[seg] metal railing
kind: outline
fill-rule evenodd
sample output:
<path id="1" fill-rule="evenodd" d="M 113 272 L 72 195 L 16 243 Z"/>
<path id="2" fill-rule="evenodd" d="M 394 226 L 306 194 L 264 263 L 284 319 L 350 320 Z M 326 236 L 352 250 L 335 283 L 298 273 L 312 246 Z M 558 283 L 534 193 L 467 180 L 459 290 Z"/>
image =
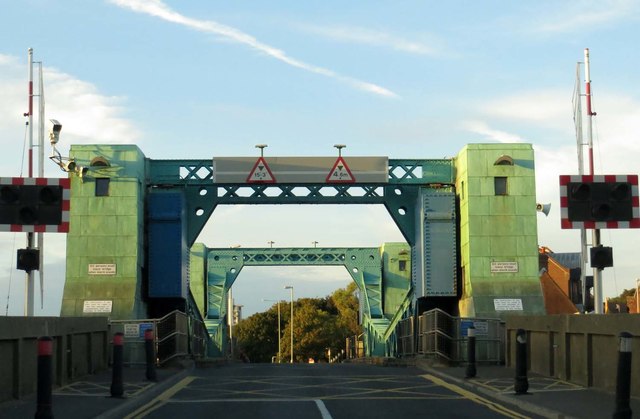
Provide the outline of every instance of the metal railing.
<path id="1" fill-rule="evenodd" d="M 406 356 L 415 354 L 416 350 L 415 343 L 415 332 L 414 328 L 415 322 L 415 318 L 412 316 L 398 322 L 397 331 L 397 354 L 400 356 Z"/>
<path id="2" fill-rule="evenodd" d="M 453 363 L 458 363 L 466 361 L 467 355 L 467 329 L 473 325 L 476 331 L 476 361 L 487 363 L 505 363 L 505 324 L 499 319 L 469 318 L 454 317 L 439 309 L 435 309 L 424 313 L 417 318 L 417 331 L 414 331 L 415 317 L 410 317 L 399 322 L 398 327 L 398 356 L 408 356 L 419 354 Z"/>
<path id="3" fill-rule="evenodd" d="M 359 334 L 361 335 L 357 335 L 351 336 L 346 338 L 346 350 L 345 357 L 348 359 L 359 358 L 364 357 L 364 334 Z"/>
<path id="4" fill-rule="evenodd" d="M 159 319 L 111 320 L 110 325 L 110 335 L 120 332 L 124 333 L 124 365 L 142 365 L 146 364 L 144 334 L 145 330 L 150 329 L 154 331 L 154 342 L 156 347 L 157 365 L 162 365 L 175 358 L 192 356 L 196 358 L 204 357 L 206 353 L 206 330 L 203 323 L 197 319 L 191 318 L 181 311 L 176 310 Z"/>

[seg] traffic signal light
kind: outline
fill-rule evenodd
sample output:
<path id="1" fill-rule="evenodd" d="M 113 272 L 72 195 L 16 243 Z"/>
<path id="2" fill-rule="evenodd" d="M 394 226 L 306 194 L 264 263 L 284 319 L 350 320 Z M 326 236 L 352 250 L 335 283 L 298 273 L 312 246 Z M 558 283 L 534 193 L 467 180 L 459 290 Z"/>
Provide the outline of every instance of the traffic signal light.
<path id="1" fill-rule="evenodd" d="M 594 182 L 590 183 L 584 182 L 571 182 L 567 184 L 568 212 L 568 217 L 570 221 L 592 221 L 596 222 L 617 221 L 631 221 L 633 218 L 632 185 L 628 182 Z"/>
<path id="2" fill-rule="evenodd" d="M 640 200 L 637 175 L 560 175 L 560 193 L 561 225 L 563 229 L 579 228 L 591 229 L 614 228 L 640 228 Z"/>
<path id="3" fill-rule="evenodd" d="M 59 225 L 62 221 L 63 186 L 57 185 L 30 185 L 6 184 L 0 186 L 0 224 L 27 225 Z"/>
<path id="4" fill-rule="evenodd" d="M 613 262 L 612 247 L 605 247 L 600 245 L 590 248 L 590 266 L 593 268 L 603 269 L 607 267 L 613 267 Z"/>
<path id="5" fill-rule="evenodd" d="M 27 272 L 39 269 L 39 264 L 40 258 L 38 249 L 29 248 L 27 249 L 18 249 L 17 254 L 17 261 L 16 265 L 17 269 L 23 270 Z"/>

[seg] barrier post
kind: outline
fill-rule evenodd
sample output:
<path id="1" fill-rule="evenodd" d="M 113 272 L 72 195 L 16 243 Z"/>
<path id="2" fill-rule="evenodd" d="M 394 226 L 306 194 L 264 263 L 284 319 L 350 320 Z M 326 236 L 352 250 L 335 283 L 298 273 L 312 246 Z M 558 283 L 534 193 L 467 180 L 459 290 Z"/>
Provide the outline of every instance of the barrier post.
<path id="1" fill-rule="evenodd" d="M 152 381 L 157 381 L 156 362 L 156 358 L 154 337 L 154 333 L 152 329 L 147 329 L 144 333 L 145 344 L 146 360 L 146 376 L 147 380 Z"/>
<path id="2" fill-rule="evenodd" d="M 48 336 L 38 338 L 37 381 L 37 409 L 35 415 L 35 419 L 48 419 L 53 418 L 52 407 L 52 391 L 53 377 L 52 364 L 53 342 L 52 338 Z"/>
<path id="3" fill-rule="evenodd" d="M 472 324 L 467 330 L 467 365 L 465 375 L 466 378 L 474 378 L 477 372 L 476 365 L 476 345 L 475 328 Z"/>
<path id="4" fill-rule="evenodd" d="M 527 340 L 526 331 L 523 329 L 517 329 L 516 334 L 516 345 L 515 370 L 516 374 L 515 379 L 514 388 L 516 395 L 526 394 L 529 386 L 527 375 L 527 346 L 526 348 Z"/>
<path id="5" fill-rule="evenodd" d="M 113 354 L 112 377 L 112 381 L 110 391 L 112 397 L 122 397 L 124 393 L 123 376 L 123 372 L 124 356 L 123 352 L 124 334 L 120 332 L 114 334 L 113 339 Z"/>
<path id="6" fill-rule="evenodd" d="M 619 348 L 617 372 L 616 390 L 616 394 L 615 398 L 616 402 L 615 410 L 613 414 L 613 419 L 626 419 L 632 417 L 632 411 L 630 407 L 631 366 L 632 360 L 632 335 L 626 331 L 619 334 Z"/>

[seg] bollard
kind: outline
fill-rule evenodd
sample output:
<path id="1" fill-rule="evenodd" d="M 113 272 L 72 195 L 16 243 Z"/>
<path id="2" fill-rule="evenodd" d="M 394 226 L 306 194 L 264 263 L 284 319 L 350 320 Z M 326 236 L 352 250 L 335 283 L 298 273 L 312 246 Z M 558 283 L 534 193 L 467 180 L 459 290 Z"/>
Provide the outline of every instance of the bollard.
<path id="1" fill-rule="evenodd" d="M 619 348 L 617 374 L 616 389 L 616 394 L 615 398 L 616 402 L 615 410 L 613 414 L 613 419 L 626 419 L 632 417 L 632 411 L 630 407 L 631 364 L 632 362 L 632 335 L 626 331 L 619 334 Z"/>
<path id="2" fill-rule="evenodd" d="M 516 343 L 515 366 L 516 373 L 514 387 L 515 392 L 517 395 L 526 394 L 529 387 L 527 376 L 527 348 L 526 346 L 527 342 L 526 331 L 523 329 L 518 329 L 516 333 Z"/>
<path id="3" fill-rule="evenodd" d="M 35 415 L 35 419 L 44 419 L 53 418 L 52 407 L 52 389 L 53 379 L 52 362 L 53 342 L 51 337 L 46 336 L 38 338 L 37 381 L 37 409 Z"/>
<path id="4" fill-rule="evenodd" d="M 476 375 L 476 347 L 475 328 L 472 324 L 467 330 L 467 364 L 465 376 L 467 378 L 474 378 Z"/>
<path id="5" fill-rule="evenodd" d="M 113 354 L 112 377 L 112 381 L 110 389 L 111 396 L 120 398 L 124 395 L 123 374 L 123 365 L 124 361 L 123 352 L 124 334 L 119 332 L 114 334 L 113 339 Z"/>
<path id="6" fill-rule="evenodd" d="M 155 345 L 154 338 L 154 334 L 152 329 L 147 329 L 144 333 L 145 344 L 146 360 L 146 376 L 147 380 L 152 381 L 157 381 L 156 364 L 155 359 L 156 361 Z"/>

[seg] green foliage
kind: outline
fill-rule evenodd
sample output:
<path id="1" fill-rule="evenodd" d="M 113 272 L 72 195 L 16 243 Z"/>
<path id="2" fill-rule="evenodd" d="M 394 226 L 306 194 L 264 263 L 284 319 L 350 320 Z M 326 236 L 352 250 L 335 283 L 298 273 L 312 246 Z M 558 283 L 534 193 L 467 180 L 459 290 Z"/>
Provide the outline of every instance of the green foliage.
<path id="1" fill-rule="evenodd" d="M 632 289 L 624 289 L 622 293 L 617 297 L 609 299 L 609 302 L 614 303 L 618 303 L 618 304 L 622 303 L 626 304 L 627 302 L 626 296 L 634 296 L 635 294 L 636 289 L 634 288 L 630 288 Z"/>
<path id="2" fill-rule="evenodd" d="M 356 285 L 352 283 L 345 288 L 335 291 L 332 295 L 325 298 L 304 298 L 294 301 L 293 333 L 294 337 L 294 355 L 296 362 L 305 361 L 312 357 L 315 361 L 327 360 L 330 348 L 332 355 L 344 349 L 346 337 L 362 333 L 358 321 L 358 299 L 356 295 Z M 278 346 L 277 303 L 267 311 L 255 314 L 239 323 L 234 334 L 237 339 L 237 347 L 253 362 L 271 362 L 272 356 L 277 356 Z M 291 351 L 290 339 L 291 327 L 289 302 L 281 301 L 281 327 L 282 335 L 280 339 L 283 362 L 289 362 Z"/>

